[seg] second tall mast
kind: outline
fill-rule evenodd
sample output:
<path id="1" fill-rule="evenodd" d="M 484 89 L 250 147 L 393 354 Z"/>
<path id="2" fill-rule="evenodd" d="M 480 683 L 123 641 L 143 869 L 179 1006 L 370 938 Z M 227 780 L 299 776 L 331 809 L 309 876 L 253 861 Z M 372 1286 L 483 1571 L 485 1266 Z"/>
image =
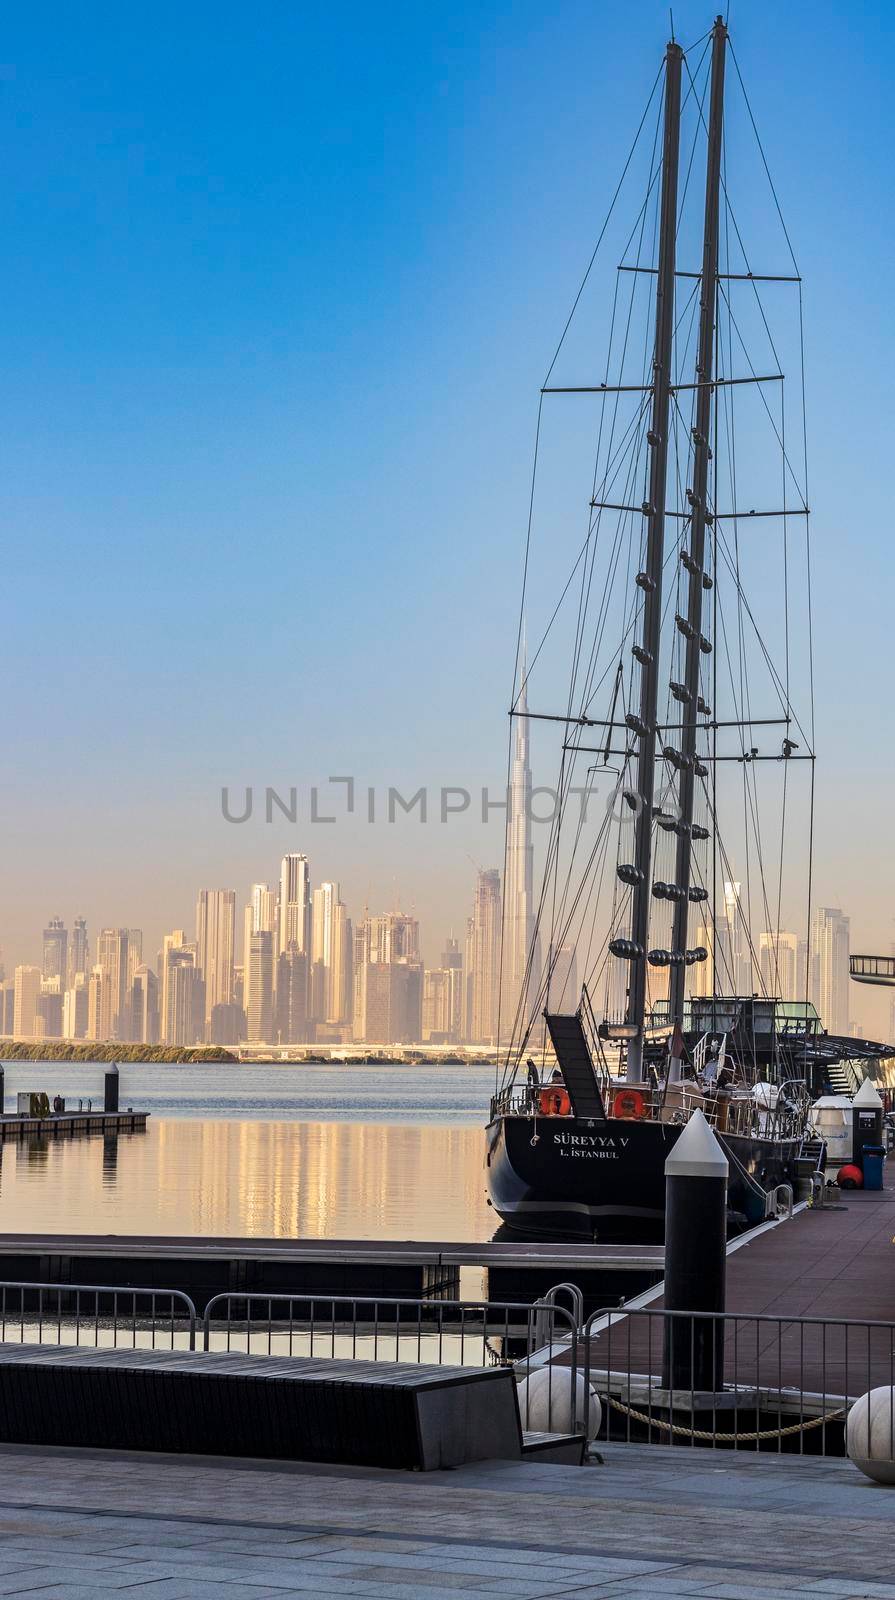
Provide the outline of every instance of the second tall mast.
<path id="1" fill-rule="evenodd" d="M 712 581 L 705 575 L 705 542 L 714 368 L 715 327 L 718 284 L 719 229 L 724 87 L 727 30 L 722 17 L 716 19 L 713 32 L 699 335 L 696 374 L 698 384 L 695 409 L 692 504 L 689 546 L 685 562 L 689 577 L 688 606 L 685 635 L 684 697 L 681 707 L 681 758 L 675 878 L 677 896 L 673 921 L 670 984 L 670 1021 L 683 1024 L 684 1011 L 688 920 L 692 875 L 692 829 L 697 771 L 697 717 L 699 702 L 699 675 L 701 655 L 712 648 L 702 635 L 703 593 Z"/>
<path id="2" fill-rule="evenodd" d="M 637 776 L 634 865 L 636 878 L 632 891 L 631 947 L 627 1018 L 633 1032 L 627 1051 L 627 1081 L 639 1082 L 642 1072 L 646 991 L 646 960 L 649 929 L 657 703 L 663 578 L 666 489 L 674 327 L 677 216 L 682 64 L 684 52 L 671 40 L 666 51 L 664 126 L 651 426 L 648 437 L 651 451 L 648 505 L 644 508 L 648 526 L 645 570 L 637 577 L 644 594 L 641 642 L 634 652 L 641 666 L 640 714 L 636 730 L 640 740 Z"/>

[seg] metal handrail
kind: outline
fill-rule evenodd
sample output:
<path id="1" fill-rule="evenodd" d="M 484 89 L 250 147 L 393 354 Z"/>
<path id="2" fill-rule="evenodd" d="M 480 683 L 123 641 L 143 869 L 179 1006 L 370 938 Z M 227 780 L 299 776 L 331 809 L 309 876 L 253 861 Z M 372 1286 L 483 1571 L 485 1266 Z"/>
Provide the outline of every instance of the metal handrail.
<path id="1" fill-rule="evenodd" d="M 38 1343 L 43 1343 L 44 1327 L 55 1326 L 58 1337 L 55 1342 L 61 1345 L 63 1324 L 75 1323 L 75 1345 L 81 1344 L 81 1328 L 92 1321 L 95 1340 L 98 1344 L 100 1327 L 111 1317 L 114 1348 L 118 1346 L 118 1337 L 122 1320 L 130 1323 L 135 1345 L 138 1321 L 137 1301 L 149 1301 L 148 1321 L 154 1349 L 157 1331 L 161 1328 L 169 1330 L 173 1349 L 177 1320 L 185 1321 L 189 1350 L 195 1350 L 198 1316 L 194 1302 L 187 1294 L 179 1290 L 108 1285 L 74 1284 L 45 1284 L 22 1280 L 0 1280 L 0 1337 L 6 1341 L 8 1323 L 18 1324 L 21 1342 L 25 1343 L 25 1328 L 37 1324 Z M 92 1294 L 95 1303 L 92 1317 L 83 1315 L 80 1298 Z M 7 1291 L 18 1291 L 18 1311 L 10 1318 L 7 1302 Z M 54 1295 L 57 1300 L 55 1316 L 49 1318 L 44 1312 L 44 1298 Z M 37 1297 L 36 1313 L 25 1307 L 26 1297 Z M 168 1303 L 168 1314 L 159 1315 L 158 1302 Z M 183 1315 L 179 1320 L 175 1315 L 175 1307 L 183 1307 Z M 103 1300 L 111 1302 L 111 1311 L 101 1309 Z M 63 1300 L 70 1302 L 74 1298 L 74 1307 L 63 1308 Z M 125 1309 L 127 1301 L 131 1302 L 130 1313 Z"/>
<path id="2" fill-rule="evenodd" d="M 459 1359 L 447 1364 L 463 1366 L 497 1364 L 513 1368 L 518 1381 L 544 1371 L 546 1378 L 535 1397 L 530 1386 L 517 1392 L 523 1429 L 530 1425 L 534 1406 L 537 1428 L 543 1427 L 545 1413 L 550 1432 L 570 1432 L 576 1408 L 568 1390 L 578 1366 L 578 1320 L 575 1313 L 547 1298 L 538 1302 L 435 1300 L 405 1297 L 353 1297 L 308 1293 L 303 1295 L 252 1293 L 242 1295 L 229 1291 L 213 1297 L 207 1304 L 202 1325 L 204 1350 L 211 1348 L 215 1310 L 226 1305 L 226 1348 L 230 1350 L 234 1325 L 229 1308 L 261 1306 L 268 1312 L 253 1325 L 250 1315 L 238 1330 L 247 1351 L 254 1337 L 267 1335 L 267 1353 L 275 1356 L 274 1337 L 287 1335 L 289 1356 L 296 1338 L 309 1339 L 312 1356 L 321 1338 L 335 1360 L 339 1341 L 341 1359 L 370 1359 L 370 1352 L 359 1348 L 360 1342 L 373 1340 L 372 1358 L 422 1364 L 431 1359 L 423 1346 L 437 1340 L 437 1362 L 444 1363 L 445 1340 L 459 1341 Z M 562 1369 L 554 1364 L 561 1351 L 565 1360 Z M 275 1307 L 289 1314 L 275 1319 Z M 496 1339 L 503 1339 L 503 1349 L 494 1348 Z M 383 1344 L 390 1347 L 388 1355 L 379 1353 Z M 296 1318 L 296 1307 L 305 1311 Z"/>
<path id="3" fill-rule="evenodd" d="M 358 1340 L 373 1338 L 375 1361 L 381 1341 L 416 1341 L 418 1361 L 422 1361 L 422 1341 L 437 1337 L 441 1357 L 445 1338 L 460 1338 L 461 1366 L 467 1340 L 480 1337 L 487 1347 L 489 1338 L 502 1337 L 507 1341 L 520 1337 L 520 1323 L 524 1332 L 526 1362 L 539 1350 L 538 1338 L 543 1336 L 545 1313 L 553 1323 L 543 1344 L 554 1346 L 559 1322 L 563 1344 L 568 1340 L 573 1368 L 577 1365 L 578 1323 L 575 1312 L 553 1302 L 474 1301 L 378 1296 L 337 1296 L 311 1291 L 302 1294 L 225 1291 L 209 1299 L 202 1320 L 202 1348 L 209 1351 L 217 1307 L 227 1306 L 227 1316 L 218 1319 L 218 1331 L 226 1332 L 228 1351 L 234 1330 L 230 1307 L 265 1306 L 268 1312 L 252 1326 L 252 1317 L 234 1319 L 246 1326 L 238 1330 L 246 1339 L 267 1333 L 268 1353 L 273 1353 L 274 1334 L 288 1334 L 290 1351 L 294 1337 L 329 1340 L 334 1354 L 336 1338 L 351 1338 L 350 1359 L 357 1358 Z M 296 1308 L 306 1308 L 306 1314 L 296 1319 Z M 274 1316 L 274 1308 L 281 1308 L 287 1315 Z M 329 1316 L 321 1314 L 320 1307 L 329 1309 Z"/>

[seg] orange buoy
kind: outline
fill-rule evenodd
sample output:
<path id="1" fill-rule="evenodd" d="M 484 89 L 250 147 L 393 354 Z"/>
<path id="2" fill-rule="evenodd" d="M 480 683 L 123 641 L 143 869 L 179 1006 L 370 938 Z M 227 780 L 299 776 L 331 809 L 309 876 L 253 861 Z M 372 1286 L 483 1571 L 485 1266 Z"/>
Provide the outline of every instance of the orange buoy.
<path id="1" fill-rule="evenodd" d="M 637 1089 L 622 1089 L 616 1093 L 613 1105 L 613 1112 L 616 1117 L 627 1119 L 642 1119 L 647 1113 L 647 1108 L 643 1095 Z"/>
<path id="2" fill-rule="evenodd" d="M 541 1087 L 539 1099 L 541 1115 L 569 1115 L 571 1111 L 571 1102 L 567 1091 L 563 1085 L 549 1085 Z"/>

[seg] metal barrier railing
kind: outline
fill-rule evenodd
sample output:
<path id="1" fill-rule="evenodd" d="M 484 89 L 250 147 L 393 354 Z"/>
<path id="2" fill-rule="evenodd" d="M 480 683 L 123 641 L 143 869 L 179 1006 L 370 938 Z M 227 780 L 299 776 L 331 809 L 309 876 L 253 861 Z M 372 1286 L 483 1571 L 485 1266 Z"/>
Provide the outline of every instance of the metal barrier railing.
<path id="1" fill-rule="evenodd" d="M 478 1367 L 513 1365 L 520 1380 L 544 1371 L 539 1414 L 557 1415 L 557 1426 L 546 1431 L 566 1431 L 559 1426 L 562 1380 L 558 1360 L 570 1379 L 578 1364 L 578 1334 L 580 1303 L 573 1291 L 568 1308 L 549 1296 L 533 1304 L 519 1302 L 276 1294 L 227 1292 L 209 1300 L 202 1322 L 202 1349 L 222 1349 L 274 1355 Z M 532 1401 L 527 1388 L 521 1395 L 522 1426 L 528 1428 Z M 551 1295 L 569 1290 L 561 1284 Z"/>
<path id="2" fill-rule="evenodd" d="M 197 1312 L 193 1302 L 187 1294 L 176 1290 L 71 1284 L 44 1284 L 21 1281 L 0 1281 L 0 1342 L 127 1348 L 183 1348 L 196 1349 Z"/>
<path id="3" fill-rule="evenodd" d="M 600 1397 L 603 1413 L 600 1437 L 610 1441 L 843 1455 L 845 1422 L 850 1405 L 874 1387 L 895 1387 L 895 1324 L 866 1320 L 817 1318 L 619 1308 L 594 1312 L 581 1330 L 577 1346 L 583 1380 L 580 1396 L 592 1388 Z"/>

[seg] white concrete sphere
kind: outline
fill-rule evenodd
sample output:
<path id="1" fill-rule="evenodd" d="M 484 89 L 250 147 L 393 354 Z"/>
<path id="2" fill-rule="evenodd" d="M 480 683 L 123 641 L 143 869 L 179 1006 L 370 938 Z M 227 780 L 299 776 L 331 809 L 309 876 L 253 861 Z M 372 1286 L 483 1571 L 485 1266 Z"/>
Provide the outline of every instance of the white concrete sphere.
<path id="1" fill-rule="evenodd" d="M 848 1456 L 861 1471 L 877 1482 L 895 1485 L 895 1386 L 882 1386 L 873 1389 L 855 1402 L 848 1413 L 846 1428 L 846 1446 Z"/>
<path id="2" fill-rule="evenodd" d="M 589 1441 L 597 1438 L 603 1414 L 600 1401 L 592 1386 L 588 1386 L 587 1399 L 583 1377 L 568 1367 L 554 1365 L 537 1368 L 518 1383 L 518 1400 L 523 1431 L 561 1433 L 572 1433 L 583 1428 Z"/>

